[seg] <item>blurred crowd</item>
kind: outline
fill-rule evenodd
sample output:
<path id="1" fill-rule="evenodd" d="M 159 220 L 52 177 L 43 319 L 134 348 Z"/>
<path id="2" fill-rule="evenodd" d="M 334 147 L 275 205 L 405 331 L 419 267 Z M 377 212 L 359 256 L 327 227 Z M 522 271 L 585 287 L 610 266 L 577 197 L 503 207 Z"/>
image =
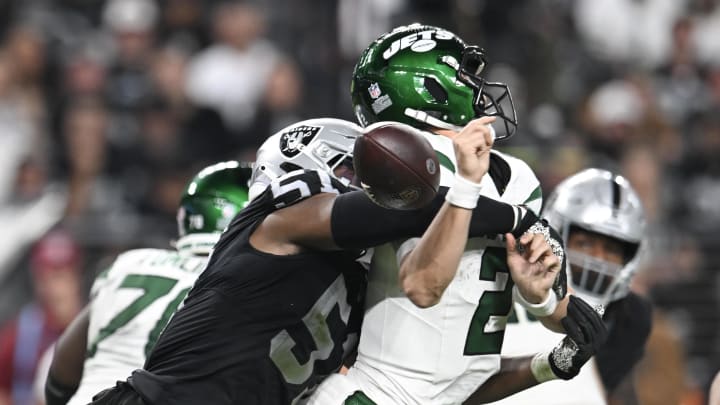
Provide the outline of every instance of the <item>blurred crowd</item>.
<path id="1" fill-rule="evenodd" d="M 489 62 L 485 77 L 510 84 L 520 122 L 517 136 L 495 146 L 525 159 L 539 175 L 546 196 L 561 179 L 587 166 L 604 167 L 626 175 L 641 195 L 651 224 L 645 264 L 632 288 L 651 298 L 657 308 L 655 327 L 636 381 L 643 404 L 702 404 L 711 380 L 720 367 L 720 276 L 720 146 L 720 0 L 243 0 L 7 0 L 0 2 L 0 218 L 3 222 L 0 258 L 0 404 L 24 404 L 38 358 L 84 304 L 91 281 L 121 251 L 139 246 L 167 248 L 176 234 L 175 213 L 183 186 L 200 167 L 224 159 L 253 160 L 256 147 L 271 133 L 299 119 L 328 116 L 354 120 L 349 95 L 350 74 L 361 51 L 380 34 L 397 25 L 418 22 L 441 26 L 486 49 Z"/>

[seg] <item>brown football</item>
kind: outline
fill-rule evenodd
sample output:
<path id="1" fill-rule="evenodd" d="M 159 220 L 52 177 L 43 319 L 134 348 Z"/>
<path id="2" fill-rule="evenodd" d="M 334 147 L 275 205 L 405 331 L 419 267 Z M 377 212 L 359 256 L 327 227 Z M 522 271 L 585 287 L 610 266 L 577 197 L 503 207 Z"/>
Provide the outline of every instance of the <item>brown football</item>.
<path id="1" fill-rule="evenodd" d="M 353 160 L 356 174 L 364 190 L 374 202 L 383 207 L 402 210 L 409 210 L 423 207 L 433 199 L 438 191 L 440 179 L 440 169 L 437 156 L 431 145 L 418 130 L 408 125 L 394 122 L 378 122 L 367 127 L 355 142 Z"/>

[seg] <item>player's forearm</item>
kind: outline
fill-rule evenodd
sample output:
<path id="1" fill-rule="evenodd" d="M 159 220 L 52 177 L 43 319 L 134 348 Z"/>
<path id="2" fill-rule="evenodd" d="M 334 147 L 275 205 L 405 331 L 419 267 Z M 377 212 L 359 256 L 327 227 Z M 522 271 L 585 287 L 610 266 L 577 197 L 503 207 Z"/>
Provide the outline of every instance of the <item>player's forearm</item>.
<path id="1" fill-rule="evenodd" d="M 565 330 L 561 322 L 561 321 L 567 314 L 567 307 L 569 300 L 569 295 L 566 295 L 564 299 L 560 300 L 554 312 L 550 315 L 546 317 L 538 317 L 538 320 L 542 323 L 544 327 L 554 332 L 564 334 Z"/>
<path id="2" fill-rule="evenodd" d="M 442 207 L 433 221 L 416 246 L 403 260 L 401 264 L 399 277 L 401 286 L 408 297 L 415 305 L 425 308 L 437 304 L 447 286 L 452 280 L 456 272 L 467 241 L 467 233 L 472 210 L 456 207 L 446 203 Z"/>
<path id="3" fill-rule="evenodd" d="M 54 355 L 50 367 L 50 371 L 57 377 L 58 381 L 66 385 L 78 385 L 82 377 L 87 344 L 87 332 L 89 324 L 89 317 L 90 309 L 87 305 L 76 317 L 65 330 L 56 343 Z"/>
<path id="4" fill-rule="evenodd" d="M 82 377 L 87 344 L 87 331 L 89 324 L 90 307 L 86 306 L 65 330 L 56 343 L 55 350 L 48 374 L 45 386 L 45 398 L 48 405 L 64 405 L 72 397 L 80 383 Z"/>
<path id="5" fill-rule="evenodd" d="M 499 400 L 513 394 L 539 384 L 532 373 L 530 365 L 531 365 L 532 356 L 525 356 L 523 357 L 502 358 L 500 371 L 492 376 L 469 397 L 463 404 L 468 405 L 482 404 Z"/>
<path id="6" fill-rule="evenodd" d="M 421 236 L 444 204 L 447 187 L 442 189 L 429 205 L 419 210 L 402 211 L 383 208 L 372 202 L 363 192 L 358 191 L 336 196 L 332 210 L 331 224 L 333 243 L 343 248 L 365 248 L 378 245 L 399 239 Z M 514 206 L 481 196 L 473 213 L 467 234 L 471 237 L 502 234 L 508 232 L 517 231 L 521 233 L 537 220 L 533 213 L 527 212 L 523 218 L 518 218 L 518 211 Z"/>

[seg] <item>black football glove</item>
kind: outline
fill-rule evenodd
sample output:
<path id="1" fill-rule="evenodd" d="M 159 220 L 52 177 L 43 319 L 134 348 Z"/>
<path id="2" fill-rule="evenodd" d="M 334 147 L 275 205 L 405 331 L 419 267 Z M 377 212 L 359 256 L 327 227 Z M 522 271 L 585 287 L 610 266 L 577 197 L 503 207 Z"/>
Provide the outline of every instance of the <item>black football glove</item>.
<path id="1" fill-rule="evenodd" d="M 597 312 L 583 300 L 571 294 L 567 308 L 567 316 L 560 321 L 568 334 L 551 352 L 549 356 L 549 364 L 554 374 L 559 378 L 566 380 L 571 379 L 577 375 L 584 364 L 597 352 L 607 339 L 608 331 L 602 319 L 602 314 Z"/>

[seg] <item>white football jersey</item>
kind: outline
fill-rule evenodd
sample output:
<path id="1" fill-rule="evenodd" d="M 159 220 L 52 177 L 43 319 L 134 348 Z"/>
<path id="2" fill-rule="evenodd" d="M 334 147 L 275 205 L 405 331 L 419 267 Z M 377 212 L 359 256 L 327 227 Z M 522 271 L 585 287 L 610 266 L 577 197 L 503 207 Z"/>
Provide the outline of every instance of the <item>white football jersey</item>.
<path id="1" fill-rule="evenodd" d="M 342 384 L 360 389 L 377 404 L 460 404 L 489 377 L 499 369 L 502 338 L 507 318 L 512 309 L 511 284 L 505 258 L 504 242 L 475 237 L 469 240 L 455 276 L 437 305 L 423 309 L 416 306 L 406 297 L 398 283 L 399 261 L 420 239 L 411 239 L 402 243 L 387 244 L 376 249 L 371 263 L 365 313 L 356 363 L 350 369 L 346 378 L 329 379 L 324 385 L 342 380 Z M 512 204 L 526 203 L 534 212 L 539 212 L 542 202 L 539 182 L 529 167 L 518 159 L 496 152 L 492 152 L 507 164 L 505 173 L 509 176 L 504 193 L 500 196 L 490 175 L 483 177 L 483 195 Z M 438 153 L 441 166 L 441 185 L 448 186 L 452 184 L 456 163 L 451 139 L 426 133 L 427 138 Z M 321 398 L 327 390 L 336 392 L 337 388 L 321 387 L 316 395 Z"/>
<path id="2" fill-rule="evenodd" d="M 582 368 L 579 374 L 570 381 L 556 380 L 546 382 L 491 404 L 498 405 L 606 405 L 604 390 L 595 361 L 591 359 Z M 563 339 L 565 335 L 552 332 L 544 327 L 540 322 L 529 318 L 525 310 L 520 305 L 514 304 L 515 314 L 507 324 L 502 351 L 503 356 L 515 357 L 516 356 L 533 355 L 539 352 L 548 352 L 559 342 Z"/>
<path id="3" fill-rule="evenodd" d="M 91 402 L 91 398 L 101 390 L 114 386 L 118 380 L 124 381 L 134 369 L 142 368 L 146 357 L 162 330 L 181 303 L 206 265 L 208 258 L 204 256 L 181 255 L 176 251 L 153 249 L 136 249 L 121 254 L 107 271 L 97 277 L 91 291 L 90 318 L 87 341 L 88 345 L 82 380 L 76 393 L 67 404 L 72 405 L 83 405 Z"/>

